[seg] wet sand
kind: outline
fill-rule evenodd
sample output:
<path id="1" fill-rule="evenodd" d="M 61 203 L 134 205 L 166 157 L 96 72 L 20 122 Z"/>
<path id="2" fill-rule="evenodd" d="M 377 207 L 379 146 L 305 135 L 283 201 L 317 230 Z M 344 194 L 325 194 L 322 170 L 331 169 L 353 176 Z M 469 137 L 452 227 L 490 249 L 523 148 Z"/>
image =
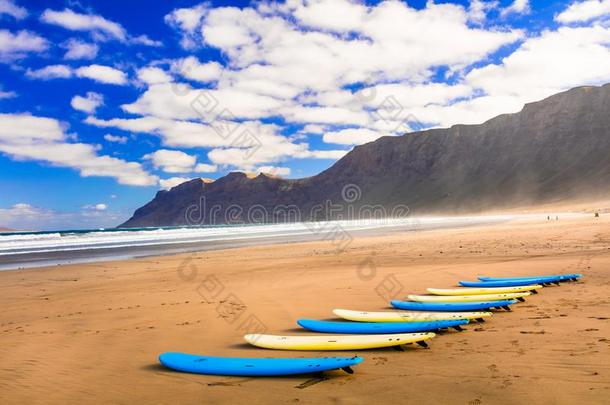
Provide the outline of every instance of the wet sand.
<path id="1" fill-rule="evenodd" d="M 412 403 L 551 403 L 556 404 L 605 403 L 610 396 L 610 216 L 592 217 L 518 222 L 459 229 L 432 230 L 356 238 L 343 252 L 328 241 L 241 248 L 161 257 L 5 272 L 0 273 L 0 403 L 233 403 L 350 404 L 383 402 Z M 431 340 L 431 350 L 415 347 L 399 352 L 389 349 L 359 352 L 366 360 L 350 375 L 337 371 L 320 376 L 306 375 L 278 378 L 249 378 L 193 375 L 170 372 L 157 364 L 157 354 L 167 351 L 246 357 L 344 355 L 354 352 L 331 353 L 270 351 L 250 347 L 243 343 L 243 333 L 259 330 L 280 334 L 299 334 L 295 321 L 300 318 L 331 319 L 333 308 L 387 310 L 387 300 L 432 287 L 451 287 L 460 279 L 475 279 L 477 275 L 518 275 L 580 272 L 586 275 L 581 282 L 546 288 L 541 293 L 514 307 L 513 313 L 498 312 L 488 323 L 467 325 L 467 332 L 447 332 Z"/>

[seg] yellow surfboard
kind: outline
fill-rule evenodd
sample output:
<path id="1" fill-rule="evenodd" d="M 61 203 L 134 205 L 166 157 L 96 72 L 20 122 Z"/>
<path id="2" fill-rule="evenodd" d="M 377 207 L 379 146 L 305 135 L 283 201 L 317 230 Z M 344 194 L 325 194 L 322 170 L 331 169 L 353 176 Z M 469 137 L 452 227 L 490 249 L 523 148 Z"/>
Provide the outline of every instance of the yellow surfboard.
<path id="1" fill-rule="evenodd" d="M 412 301 L 423 302 L 469 302 L 490 301 L 507 300 L 523 298 L 532 294 L 528 292 L 523 292 L 521 293 L 514 293 L 492 294 L 468 295 L 439 296 L 425 295 L 408 295 L 408 299 Z"/>
<path id="2" fill-rule="evenodd" d="M 411 312 L 396 310 L 398 311 L 373 312 L 348 310 L 342 309 L 336 309 L 332 312 L 337 316 L 347 320 L 361 322 L 423 322 L 445 320 L 458 320 L 465 319 L 469 320 L 487 318 L 492 316 L 492 312 Z"/>
<path id="3" fill-rule="evenodd" d="M 292 350 L 334 351 L 335 350 L 358 350 L 397 346 L 414 343 L 417 343 L 427 347 L 423 342 L 435 336 L 435 333 L 406 333 L 402 334 L 386 334 L 364 335 L 331 335 L 309 336 L 285 336 L 258 334 L 251 334 L 243 336 L 247 342 L 255 346 L 269 349 Z"/>
<path id="4" fill-rule="evenodd" d="M 430 294 L 447 296 L 474 295 L 480 295 L 500 293 L 514 293 L 527 292 L 543 288 L 543 285 L 528 285 L 526 286 L 503 287 L 491 288 L 470 288 L 466 287 L 449 289 L 429 288 L 427 290 Z"/>

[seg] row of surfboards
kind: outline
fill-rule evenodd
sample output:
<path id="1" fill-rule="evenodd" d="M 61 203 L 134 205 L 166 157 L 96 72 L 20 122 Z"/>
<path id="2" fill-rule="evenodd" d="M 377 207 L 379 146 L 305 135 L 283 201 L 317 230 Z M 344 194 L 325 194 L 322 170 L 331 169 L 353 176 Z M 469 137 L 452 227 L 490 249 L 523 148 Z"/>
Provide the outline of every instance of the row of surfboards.
<path id="1" fill-rule="evenodd" d="M 402 345 L 411 344 L 427 347 L 427 341 L 435 336 L 434 332 L 451 328 L 461 331 L 463 326 L 471 321 L 482 322 L 493 315 L 491 310 L 510 310 L 510 306 L 524 299 L 545 286 L 579 279 L 581 274 L 561 274 L 561 275 L 508 278 L 479 277 L 479 282 L 460 281 L 461 288 L 445 289 L 427 288 L 428 295 L 408 295 L 408 301 L 391 301 L 396 311 L 372 312 L 336 309 L 332 312 L 345 321 L 326 321 L 302 319 L 296 323 L 306 330 L 323 333 L 333 333 L 339 335 L 297 336 L 284 336 L 261 334 L 247 334 L 244 339 L 254 346 L 269 349 L 304 351 L 324 351 L 357 350 L 394 347 L 400 350 Z M 168 352 L 160 355 L 159 360 L 164 366 L 177 371 L 202 374 L 244 376 L 271 376 L 298 374 L 340 369 L 353 374 L 352 367 L 364 361 L 362 357 L 272 358 L 239 358 L 204 356 L 182 353 Z"/>

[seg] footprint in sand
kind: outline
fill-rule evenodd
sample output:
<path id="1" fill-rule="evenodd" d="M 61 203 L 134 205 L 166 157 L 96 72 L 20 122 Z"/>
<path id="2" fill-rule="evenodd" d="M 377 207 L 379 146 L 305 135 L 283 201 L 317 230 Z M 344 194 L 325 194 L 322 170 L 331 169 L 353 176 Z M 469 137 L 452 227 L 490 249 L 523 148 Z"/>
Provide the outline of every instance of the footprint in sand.
<path id="1" fill-rule="evenodd" d="M 509 380 L 504 380 L 501 386 L 500 387 L 501 389 L 505 389 L 512 385 L 512 382 Z"/>
<path id="2" fill-rule="evenodd" d="M 490 370 L 493 374 L 494 373 L 498 371 L 498 369 L 497 365 L 493 364 L 492 364 L 487 367 L 489 371 Z"/>
<path id="3" fill-rule="evenodd" d="M 478 398 L 475 399 L 468 402 L 469 405 L 478 405 L 482 404 L 482 401 Z"/>

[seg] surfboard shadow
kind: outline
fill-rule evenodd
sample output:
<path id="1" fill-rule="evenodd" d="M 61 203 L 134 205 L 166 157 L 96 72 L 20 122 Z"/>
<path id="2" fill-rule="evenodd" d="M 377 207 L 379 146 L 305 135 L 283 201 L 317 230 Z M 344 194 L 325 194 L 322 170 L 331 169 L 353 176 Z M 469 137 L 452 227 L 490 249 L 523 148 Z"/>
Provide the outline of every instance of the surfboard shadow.
<path id="1" fill-rule="evenodd" d="M 154 372 L 167 371 L 172 371 L 172 370 L 165 367 L 161 364 L 157 363 L 153 364 L 148 364 L 141 367 L 140 368 L 141 370 L 146 371 Z"/>

